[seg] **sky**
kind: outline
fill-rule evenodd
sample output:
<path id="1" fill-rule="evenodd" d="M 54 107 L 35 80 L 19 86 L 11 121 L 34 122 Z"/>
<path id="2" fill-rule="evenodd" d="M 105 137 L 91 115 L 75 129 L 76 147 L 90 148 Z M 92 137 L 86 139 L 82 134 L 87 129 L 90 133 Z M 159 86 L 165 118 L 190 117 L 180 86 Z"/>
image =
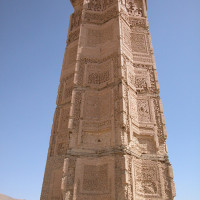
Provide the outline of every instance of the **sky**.
<path id="1" fill-rule="evenodd" d="M 0 125 L 0 192 L 15 198 L 30 200 L 39 200 L 40 196 L 54 112 L 56 105 L 56 99 L 65 47 L 68 29 L 69 18 L 73 10 L 69 0 L 0 0 Z M 148 16 L 156 61 L 160 87 L 168 133 L 168 141 L 169 157 L 174 170 L 175 182 L 177 193 L 175 200 L 199 200 L 200 180 L 200 108 L 200 11 L 200 0 L 148 0 Z"/>

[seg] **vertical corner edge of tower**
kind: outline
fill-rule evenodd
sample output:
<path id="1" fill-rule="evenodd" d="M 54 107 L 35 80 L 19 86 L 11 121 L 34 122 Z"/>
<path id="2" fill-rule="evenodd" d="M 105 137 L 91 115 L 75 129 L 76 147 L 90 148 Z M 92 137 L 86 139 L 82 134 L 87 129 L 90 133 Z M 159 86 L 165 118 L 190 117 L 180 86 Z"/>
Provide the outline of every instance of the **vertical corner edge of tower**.
<path id="1" fill-rule="evenodd" d="M 147 0 L 145 0 L 146 8 L 147 11 Z"/>

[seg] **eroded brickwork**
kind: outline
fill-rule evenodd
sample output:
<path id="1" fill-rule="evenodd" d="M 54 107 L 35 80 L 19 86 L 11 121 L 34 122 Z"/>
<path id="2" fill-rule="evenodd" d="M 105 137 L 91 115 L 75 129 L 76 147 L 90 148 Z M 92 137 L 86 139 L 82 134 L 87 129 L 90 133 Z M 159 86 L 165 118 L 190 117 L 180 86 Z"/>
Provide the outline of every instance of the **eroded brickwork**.
<path id="1" fill-rule="evenodd" d="M 66 48 L 63 63 L 57 100 L 57 107 L 55 112 L 46 167 L 42 191 L 41 200 L 151 200 L 173 200 L 175 196 L 175 191 L 172 168 L 169 162 L 166 144 L 167 135 L 162 105 L 159 95 L 159 86 L 146 12 L 146 0 L 71 0 L 75 12 L 71 16 Z"/>

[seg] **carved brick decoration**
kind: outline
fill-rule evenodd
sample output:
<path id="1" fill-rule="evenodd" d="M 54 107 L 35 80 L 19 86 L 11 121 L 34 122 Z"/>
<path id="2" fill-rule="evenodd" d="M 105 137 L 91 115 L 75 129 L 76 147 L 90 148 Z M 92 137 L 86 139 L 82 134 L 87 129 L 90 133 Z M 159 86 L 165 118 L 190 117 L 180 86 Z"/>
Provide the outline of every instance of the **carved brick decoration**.
<path id="1" fill-rule="evenodd" d="M 40 200 L 173 200 L 176 195 L 172 167 L 169 162 L 166 142 L 167 134 L 162 104 L 159 94 L 160 90 L 153 51 L 147 16 L 147 0 L 70 0 L 75 10 L 70 19 L 66 48 L 63 62 L 54 117 L 41 196 Z"/>
<path id="2" fill-rule="evenodd" d="M 68 37 L 67 42 L 68 45 L 73 42 L 79 39 L 80 30 L 79 29 L 75 31 L 70 33 Z"/>
<path id="3" fill-rule="evenodd" d="M 85 14 L 84 23 L 89 23 L 101 25 L 110 20 L 114 19 L 118 15 L 118 11 L 116 6 L 112 7 L 108 9 L 103 12 L 86 12 Z"/>
<path id="4" fill-rule="evenodd" d="M 149 198 L 160 198 L 161 192 L 159 176 L 160 176 L 158 167 L 157 166 L 156 162 L 150 161 L 144 161 L 139 164 L 140 165 L 135 164 L 135 169 L 136 183 L 135 181 L 136 194 L 138 197 Z"/>
<path id="5" fill-rule="evenodd" d="M 146 53 L 147 53 L 147 49 L 146 38 L 144 34 L 132 33 L 131 35 L 132 47 L 133 51 L 137 52 Z"/>
<path id="6" fill-rule="evenodd" d="M 115 0 L 89 0 L 88 6 L 88 10 L 95 11 L 103 11 L 110 7 L 111 6 L 112 6 Z"/>
<path id="7" fill-rule="evenodd" d="M 108 69 L 107 71 L 100 73 L 102 72 L 98 73 L 90 73 L 88 77 L 88 84 L 101 84 L 108 81 L 109 80 L 109 76 L 110 76 Z"/>
<path id="8" fill-rule="evenodd" d="M 142 1 L 140 0 L 121 0 L 121 3 L 126 10 L 129 15 L 137 17 L 141 17 L 143 16 Z"/>
<path id="9" fill-rule="evenodd" d="M 92 192 L 92 193 L 96 192 L 97 193 L 102 193 L 107 192 L 109 187 L 108 182 L 108 167 L 105 163 L 104 165 L 95 166 L 91 165 L 86 165 L 84 166 L 83 177 L 83 183 L 82 188 L 83 192 L 88 193 Z"/>
<path id="10" fill-rule="evenodd" d="M 138 111 L 139 121 L 144 122 L 150 122 L 151 118 L 150 117 L 150 109 L 148 100 L 139 99 L 137 103 L 137 107 Z"/>
<path id="11" fill-rule="evenodd" d="M 74 31 L 73 30 L 80 26 L 82 14 L 82 10 L 80 10 L 76 11 L 76 12 L 72 14 L 71 19 L 71 26 L 70 31 Z"/>

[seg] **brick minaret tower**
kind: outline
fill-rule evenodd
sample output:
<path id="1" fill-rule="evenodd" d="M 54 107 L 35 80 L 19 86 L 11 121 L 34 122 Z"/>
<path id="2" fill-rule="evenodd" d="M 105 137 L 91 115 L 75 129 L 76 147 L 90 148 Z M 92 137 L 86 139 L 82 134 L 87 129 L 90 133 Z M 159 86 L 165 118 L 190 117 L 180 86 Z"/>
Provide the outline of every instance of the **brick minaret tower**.
<path id="1" fill-rule="evenodd" d="M 175 196 L 175 191 L 172 168 L 168 159 L 166 140 L 167 136 L 162 105 L 159 95 L 159 86 L 147 17 L 147 5 L 145 0 L 70 0 L 75 10 L 71 16 L 66 48 L 63 63 L 57 100 L 57 106 L 54 118 L 46 167 L 42 189 L 41 200 L 173 200 Z"/>

